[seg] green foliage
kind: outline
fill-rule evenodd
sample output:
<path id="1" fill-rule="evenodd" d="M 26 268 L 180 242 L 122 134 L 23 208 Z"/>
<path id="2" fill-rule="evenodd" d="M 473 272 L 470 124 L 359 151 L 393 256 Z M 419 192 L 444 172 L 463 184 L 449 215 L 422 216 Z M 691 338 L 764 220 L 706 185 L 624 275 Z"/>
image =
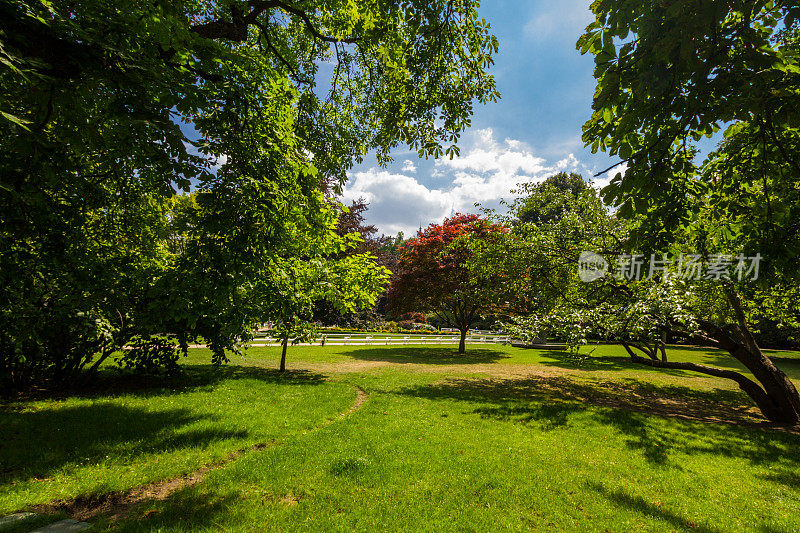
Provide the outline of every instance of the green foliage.
<path id="1" fill-rule="evenodd" d="M 627 276 L 617 268 L 624 252 L 630 252 L 630 235 L 636 231 L 635 224 L 608 213 L 590 188 L 576 202 L 569 191 L 561 191 L 566 210 L 558 221 L 539 223 L 517 223 L 513 232 L 496 247 L 490 246 L 471 263 L 472 271 L 498 271 L 516 287 L 516 313 L 504 327 L 523 340 L 554 336 L 566 341 L 573 354 L 591 339 L 621 343 L 635 362 L 659 368 L 691 370 L 734 380 L 750 395 L 768 420 L 796 424 L 800 413 L 800 399 L 793 385 L 760 349 L 751 330 L 753 324 L 796 314 L 797 304 L 793 302 L 783 309 L 772 300 L 779 294 L 759 289 L 758 285 L 724 276 L 718 279 L 706 275 L 685 277 L 679 261 L 657 265 L 658 256 L 647 254 L 648 264 L 637 274 Z M 722 348 L 756 375 L 757 383 L 737 372 L 727 372 L 718 368 L 670 361 L 665 346 L 668 338 Z M 691 237 L 674 243 L 674 249 L 708 260 L 707 249 L 693 247 L 704 241 Z M 583 252 L 591 252 L 595 262 L 606 264 L 597 277 L 579 276 Z M 543 203 L 553 192 L 541 187 L 519 203 Z M 742 304 L 742 295 L 751 300 L 760 296 L 769 304 L 760 308 Z"/>
<path id="2" fill-rule="evenodd" d="M 345 237 L 352 233 L 359 236 L 358 240 L 345 250 L 336 254 L 335 258 L 341 259 L 346 256 L 365 255 L 373 256 L 376 264 L 390 270 L 396 270 L 399 252 L 399 239 L 383 235 L 376 237 L 377 229 L 374 225 L 368 225 L 364 214 L 368 209 L 368 203 L 363 199 L 355 200 L 348 206 L 341 205 L 337 207 L 339 214 L 336 232 L 339 236 Z M 356 328 L 368 328 L 382 320 L 380 313 L 381 304 L 385 302 L 385 296 L 378 299 L 374 305 L 360 308 L 356 311 L 345 309 L 337 309 L 335 305 L 329 301 L 319 299 L 314 306 L 314 320 L 322 324 L 331 325 L 331 324 L 346 325 Z"/>
<path id="3" fill-rule="evenodd" d="M 341 2 L 305 2 L 302 6 L 253 0 L 157 2 L 85 0 L 66 2 L 0 0 L 0 341 L 0 380 L 12 387 L 51 379 L 72 380 L 133 339 L 174 332 L 183 346 L 198 335 L 209 341 L 216 362 L 248 337 L 252 323 L 297 294 L 308 279 L 338 278 L 324 293 L 340 301 L 363 302 L 365 295 L 342 294 L 354 278 L 342 269 L 369 270 L 367 258 L 328 267 L 317 265 L 318 251 L 345 247 L 330 231 L 336 220 L 320 191 L 339 188 L 349 167 L 371 149 L 385 162 L 394 146 L 407 143 L 428 157 L 457 153 L 454 143 L 468 124 L 474 103 L 496 99 L 494 80 L 486 73 L 498 44 L 473 2 L 417 1 L 387 5 Z M 337 63 L 330 80 L 320 79 L 319 64 L 330 61 Z M 197 192 L 196 196 L 176 200 L 177 190 Z M 195 127 L 190 139 L 184 135 L 180 123 Z M 330 270 L 318 277 L 305 270 Z M 286 282 L 295 275 L 301 285 Z"/>
<path id="4" fill-rule="evenodd" d="M 617 254 L 627 233 L 627 224 L 608 214 L 593 188 L 584 186 L 576 195 L 572 189 L 551 186 L 549 180 L 539 185 L 528 186 L 523 190 L 526 194 L 515 201 L 505 215 L 491 214 L 500 224 L 513 229 L 509 232 L 498 234 L 495 239 L 475 245 L 468 266 L 471 272 L 480 279 L 502 280 L 496 284 L 494 300 L 505 303 L 506 313 L 515 316 L 524 316 L 534 313 L 548 313 L 563 303 L 565 298 L 569 301 L 580 298 L 577 263 L 580 252 L 590 249 L 609 256 Z M 530 221 L 522 220 L 535 212 L 546 215 Z"/>
<path id="5" fill-rule="evenodd" d="M 578 200 L 581 195 L 589 186 L 580 174 L 560 172 L 548 178 L 540 184 L 530 183 L 525 183 L 515 192 L 523 196 L 512 206 L 516 217 L 520 223 L 541 223 L 553 221 L 559 218 L 570 204 Z"/>
<path id="6" fill-rule="evenodd" d="M 115 360 L 120 367 L 139 373 L 156 374 L 163 372 L 174 375 L 178 370 L 178 363 L 179 357 L 178 348 L 172 340 L 166 337 L 153 336 L 148 338 L 141 338 L 137 337 L 130 340 L 127 346 Z"/>
<path id="7" fill-rule="evenodd" d="M 797 207 L 800 176 L 800 33 L 798 23 L 800 10 L 794 1 L 718 1 L 684 0 L 659 2 L 598 0 L 591 5 L 596 18 L 576 44 L 580 51 L 595 55 L 596 88 L 591 119 L 585 124 L 583 140 L 592 147 L 619 157 L 626 166 L 603 191 L 604 200 L 617 208 L 617 215 L 633 221 L 629 251 L 641 246 L 653 252 L 695 252 L 707 258 L 711 254 L 769 255 L 767 265 L 761 272 L 760 291 L 774 284 L 795 284 L 798 274 L 800 211 Z M 761 352 L 751 331 L 742 297 L 751 298 L 760 288 L 725 281 L 703 288 L 695 313 L 710 310 L 709 321 L 701 324 L 707 342 L 725 347 L 757 375 L 767 394 L 751 382 L 732 375 L 771 419 L 795 424 L 800 418 L 800 397 L 792 384 Z M 703 163 L 698 161 L 698 142 L 704 137 L 711 138 L 725 126 L 724 138 Z M 655 350 L 645 346 L 643 351 L 657 362 Z M 669 367 L 663 355 L 663 364 L 643 361 L 654 366 Z"/>
<path id="8" fill-rule="evenodd" d="M 591 119 L 584 126 L 584 140 L 594 151 L 601 150 L 619 157 L 628 170 L 618 174 L 603 191 L 605 201 L 618 208 L 619 216 L 636 219 L 636 243 L 662 249 L 674 241 L 676 231 L 708 231 L 717 241 L 734 241 L 747 252 L 774 250 L 771 269 L 794 275 L 787 267 L 797 258 L 797 193 L 800 180 L 800 53 L 798 35 L 798 7 L 791 1 L 756 2 L 683 0 L 672 2 L 621 1 L 599 0 L 592 5 L 596 18 L 576 44 L 581 52 L 595 55 L 596 88 Z M 711 137 L 725 127 L 725 138 L 718 150 L 701 163 L 696 156 L 698 140 Z"/>
<path id="9" fill-rule="evenodd" d="M 503 281 L 498 278 L 476 276 L 467 266 L 473 256 L 475 247 L 486 241 L 491 241 L 507 230 L 502 226 L 474 215 L 463 215 L 457 214 L 439 224 L 432 224 L 413 239 L 406 241 L 401 250 L 400 261 L 388 295 L 390 308 L 395 315 L 406 312 L 420 312 L 431 313 L 439 322 L 460 330 L 462 334 L 461 352 L 464 350 L 464 335 L 481 314 L 490 312 L 495 306 L 495 288 Z"/>

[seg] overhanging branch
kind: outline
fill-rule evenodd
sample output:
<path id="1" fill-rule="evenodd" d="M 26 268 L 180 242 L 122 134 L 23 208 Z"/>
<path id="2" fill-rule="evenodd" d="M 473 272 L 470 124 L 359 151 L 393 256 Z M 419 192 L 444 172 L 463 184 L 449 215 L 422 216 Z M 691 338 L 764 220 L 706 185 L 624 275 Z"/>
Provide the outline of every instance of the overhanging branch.
<path id="1" fill-rule="evenodd" d="M 204 38 L 214 40 L 228 40 L 234 42 L 244 42 L 247 38 L 247 31 L 250 24 L 255 25 L 259 16 L 269 9 L 278 8 L 285 12 L 300 18 L 306 29 L 315 39 L 330 43 L 342 43 L 353 44 L 358 42 L 358 37 L 351 37 L 339 38 L 323 34 L 317 28 L 307 12 L 283 2 L 271 0 L 252 0 L 245 3 L 251 9 L 244 17 L 239 6 L 235 5 L 231 7 L 231 21 L 216 20 L 192 26 L 190 31 Z"/>
<path id="2" fill-rule="evenodd" d="M 342 43 L 353 44 L 359 41 L 356 37 L 338 38 L 324 35 L 319 32 L 306 12 L 292 6 L 287 5 L 282 2 L 277 1 L 275 2 L 268 2 L 291 14 L 300 17 L 309 32 L 317 39 L 331 43 Z"/>

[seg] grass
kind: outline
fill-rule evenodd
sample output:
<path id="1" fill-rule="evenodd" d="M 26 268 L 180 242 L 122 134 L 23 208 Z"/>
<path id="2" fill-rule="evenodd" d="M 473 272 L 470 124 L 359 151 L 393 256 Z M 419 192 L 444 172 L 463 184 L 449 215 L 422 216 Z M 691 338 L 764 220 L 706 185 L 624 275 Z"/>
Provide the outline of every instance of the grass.
<path id="1" fill-rule="evenodd" d="M 617 347 L 601 346 L 580 365 L 562 352 L 471 345 L 467 356 L 456 355 L 454 347 L 291 347 L 288 377 L 274 374 L 280 348 L 255 348 L 219 372 L 208 368 L 206 350 L 191 350 L 184 378 L 170 382 L 116 384 L 113 393 L 102 387 L 82 397 L 12 403 L 0 412 L 0 426 L 7 435 L 0 446 L 0 514 L 50 500 L 123 489 L 185 473 L 247 445 L 277 439 L 281 445 L 251 452 L 207 475 L 203 482 L 137 506 L 127 520 L 112 522 L 100 518 L 95 527 L 127 531 L 268 530 L 492 530 L 795 531 L 800 529 L 800 435 L 757 425 L 757 414 L 746 397 L 727 381 L 677 371 L 668 373 L 629 364 Z M 739 365 L 715 351 L 677 348 L 673 357 L 735 368 Z M 800 356 L 776 352 L 778 364 L 794 379 L 800 378 Z M 352 406 L 355 385 L 370 393 L 362 408 L 345 418 L 335 416 Z"/>
<path id="2" fill-rule="evenodd" d="M 177 380 L 160 381 L 156 386 L 131 381 L 118 392 L 95 391 L 82 397 L 72 397 L 61 400 L 42 400 L 6 405 L 0 415 L 3 437 L 0 441 L 0 515 L 30 505 L 79 495 L 119 490 L 192 471 L 208 462 L 218 460 L 237 449 L 312 428 L 347 407 L 352 401 L 353 391 L 344 384 L 328 382 L 315 373 L 298 373 L 286 378 L 260 368 L 228 367 L 213 372 L 208 366 L 186 365 L 184 376 Z"/>

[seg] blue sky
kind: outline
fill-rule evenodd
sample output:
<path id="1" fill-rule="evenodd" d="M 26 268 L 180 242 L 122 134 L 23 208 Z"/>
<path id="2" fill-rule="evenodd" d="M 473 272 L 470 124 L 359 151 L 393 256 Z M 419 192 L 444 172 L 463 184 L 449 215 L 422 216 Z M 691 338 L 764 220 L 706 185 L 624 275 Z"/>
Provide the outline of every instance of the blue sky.
<path id="1" fill-rule="evenodd" d="M 540 181 L 559 170 L 578 171 L 587 179 L 615 162 L 605 154 L 592 154 L 581 142 L 581 127 L 590 115 L 594 85 L 592 56 L 582 56 L 575 49 L 575 42 L 592 18 L 588 0 L 485 0 L 480 13 L 490 23 L 500 42 L 500 50 L 492 70 L 501 94 L 500 102 L 476 108 L 472 127 L 460 141 L 461 157 L 454 160 L 425 160 L 408 151 L 396 151 L 394 163 L 383 170 L 371 158 L 351 170 L 344 194 L 345 201 L 362 196 L 370 202 L 367 219 L 385 233 L 392 234 L 402 231 L 408 236 L 420 226 L 439 221 L 454 212 L 476 212 L 475 203 L 490 207 L 497 206 L 500 198 L 511 198 L 510 190 L 521 181 Z M 596 180 L 602 184 L 609 178 L 604 175 Z"/>

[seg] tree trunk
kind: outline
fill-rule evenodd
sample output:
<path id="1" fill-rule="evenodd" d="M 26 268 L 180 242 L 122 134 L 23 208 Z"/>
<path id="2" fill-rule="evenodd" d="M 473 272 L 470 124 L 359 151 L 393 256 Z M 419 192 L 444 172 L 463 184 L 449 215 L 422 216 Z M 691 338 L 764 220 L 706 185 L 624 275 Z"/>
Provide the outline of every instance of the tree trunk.
<path id="1" fill-rule="evenodd" d="M 766 401 L 762 401 L 759 407 L 764 415 L 772 422 L 794 425 L 800 422 L 800 397 L 796 388 L 789 378 L 766 356 L 759 350 L 755 353 L 741 345 L 737 349 L 730 351 L 731 355 L 743 364 L 753 375 L 757 379 L 766 395 Z"/>
<path id="2" fill-rule="evenodd" d="M 779 422 L 774 417 L 775 410 L 772 401 L 769 396 L 759 384 L 736 371 L 711 367 L 689 362 L 672 362 L 652 357 L 646 358 L 635 354 L 632 349 L 633 345 L 623 342 L 622 344 L 628 352 L 633 362 L 657 368 L 674 369 L 692 371 L 735 381 L 739 386 L 756 404 L 764 415 L 773 422 Z"/>
<path id="3" fill-rule="evenodd" d="M 733 284 L 724 286 L 727 297 L 737 319 L 739 332 L 744 342 L 740 344 L 738 353 L 730 352 L 751 371 L 761 384 L 774 405 L 774 412 L 772 416 L 765 414 L 771 421 L 794 425 L 800 422 L 800 395 L 792 382 L 761 350 L 748 326 L 741 299 Z"/>
<path id="4" fill-rule="evenodd" d="M 466 336 L 468 331 L 468 327 L 466 328 L 461 327 L 460 332 L 460 339 L 458 353 L 460 354 L 464 354 L 465 352 L 465 346 Z"/>
<path id="5" fill-rule="evenodd" d="M 282 340 L 282 352 L 279 371 L 284 373 L 286 369 L 286 359 L 288 344 L 288 337 L 284 337 Z"/>
<path id="6" fill-rule="evenodd" d="M 764 416 L 771 422 L 795 426 L 800 420 L 800 395 L 792 382 L 759 348 L 745 326 L 739 326 L 740 334 L 744 337 L 744 342 L 737 341 L 726 331 L 712 323 L 701 321 L 699 326 L 709 336 L 687 336 L 726 351 L 750 371 L 756 381 L 751 380 L 739 372 L 690 363 L 672 362 L 666 360 L 665 354 L 660 361 L 651 355 L 649 359 L 635 355 L 631 349 L 635 344 L 622 343 L 634 362 L 658 368 L 679 369 L 700 372 L 705 374 L 735 380 L 739 386 L 756 404 Z M 678 335 L 685 336 L 687 334 L 675 331 Z"/>

